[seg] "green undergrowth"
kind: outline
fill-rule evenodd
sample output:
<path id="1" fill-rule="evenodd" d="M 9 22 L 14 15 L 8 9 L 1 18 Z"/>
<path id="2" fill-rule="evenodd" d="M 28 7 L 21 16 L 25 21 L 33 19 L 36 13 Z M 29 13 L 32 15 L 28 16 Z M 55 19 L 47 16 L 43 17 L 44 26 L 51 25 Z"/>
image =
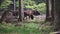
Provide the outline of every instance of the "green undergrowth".
<path id="1" fill-rule="evenodd" d="M 21 26 L 16 26 L 12 24 L 11 25 L 1 24 L 0 25 L 0 33 L 3 34 L 50 34 L 48 33 L 52 32 L 52 28 L 43 24 L 30 23 L 25 23 L 21 24 Z"/>

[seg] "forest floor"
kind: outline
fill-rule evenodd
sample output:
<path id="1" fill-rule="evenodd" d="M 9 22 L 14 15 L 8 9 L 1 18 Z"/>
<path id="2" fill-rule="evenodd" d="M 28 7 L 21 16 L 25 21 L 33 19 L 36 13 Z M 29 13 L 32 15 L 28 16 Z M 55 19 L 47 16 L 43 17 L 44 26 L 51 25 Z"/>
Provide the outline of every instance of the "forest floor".
<path id="1" fill-rule="evenodd" d="M 23 21 L 25 22 L 21 22 L 17 23 L 19 22 L 6 23 L 0 24 L 0 34 L 51 34 L 52 31 L 53 33 L 53 29 L 52 25 L 49 25 L 49 22 L 44 22 L 46 16 L 44 15 L 38 15 L 40 16 L 35 16 L 34 20 L 27 19 L 26 21 L 28 22 Z"/>
<path id="2" fill-rule="evenodd" d="M 13 24 L 9 23 L 5 24 L 7 23 L 1 24 L 0 25 L 0 34 L 51 34 L 49 33 L 53 32 L 53 30 L 52 26 L 47 23 L 49 22 L 43 23 L 45 22 L 36 23 L 30 22 L 28 23 L 22 23 L 14 24 L 16 23 Z"/>

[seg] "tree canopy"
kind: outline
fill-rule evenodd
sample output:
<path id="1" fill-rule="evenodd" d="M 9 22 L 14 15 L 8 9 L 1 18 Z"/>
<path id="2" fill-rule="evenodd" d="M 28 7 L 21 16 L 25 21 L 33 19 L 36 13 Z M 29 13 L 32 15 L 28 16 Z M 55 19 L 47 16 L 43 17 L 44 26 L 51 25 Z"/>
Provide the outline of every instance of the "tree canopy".
<path id="1" fill-rule="evenodd" d="M 45 10 L 45 3 L 44 2 L 46 1 L 42 0 L 23 0 L 23 5 L 24 3 L 23 7 L 26 8 L 36 9 L 41 12 L 44 12 Z M 12 0 L 3 0 L 3 2 L 1 2 L 1 4 L 0 9 L 7 8 L 9 8 L 7 7 L 11 5 L 9 4 L 13 4 L 13 1 Z M 19 0 L 16 0 L 16 7 L 19 7 Z M 12 7 L 11 6 L 11 8 L 12 8 Z"/>

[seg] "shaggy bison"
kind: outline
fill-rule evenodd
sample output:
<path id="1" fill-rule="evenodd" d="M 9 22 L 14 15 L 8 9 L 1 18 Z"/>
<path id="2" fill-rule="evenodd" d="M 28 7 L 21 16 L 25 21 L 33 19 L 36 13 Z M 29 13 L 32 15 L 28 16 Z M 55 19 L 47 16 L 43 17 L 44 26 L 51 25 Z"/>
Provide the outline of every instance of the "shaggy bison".
<path id="1" fill-rule="evenodd" d="M 34 16 L 32 15 L 38 16 L 36 15 L 40 15 L 40 13 L 36 10 L 24 10 L 24 19 L 26 16 L 26 19 L 28 15 L 30 17 L 28 18 L 34 19 Z M 13 16 L 18 16 L 18 11 L 14 12 L 12 12 L 13 14 Z"/>

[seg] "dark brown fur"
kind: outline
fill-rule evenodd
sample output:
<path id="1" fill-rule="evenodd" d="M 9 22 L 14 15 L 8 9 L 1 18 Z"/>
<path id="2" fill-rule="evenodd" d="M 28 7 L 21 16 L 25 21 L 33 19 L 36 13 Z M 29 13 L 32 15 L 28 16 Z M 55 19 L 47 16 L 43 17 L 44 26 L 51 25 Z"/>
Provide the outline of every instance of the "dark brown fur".
<path id="1" fill-rule="evenodd" d="M 36 15 L 40 15 L 40 13 L 38 11 L 34 10 L 24 10 L 24 18 L 28 16 L 30 17 L 28 18 L 34 19 L 34 16 L 32 15 L 38 16 Z M 18 11 L 14 12 L 13 11 L 13 16 L 18 16 Z"/>

